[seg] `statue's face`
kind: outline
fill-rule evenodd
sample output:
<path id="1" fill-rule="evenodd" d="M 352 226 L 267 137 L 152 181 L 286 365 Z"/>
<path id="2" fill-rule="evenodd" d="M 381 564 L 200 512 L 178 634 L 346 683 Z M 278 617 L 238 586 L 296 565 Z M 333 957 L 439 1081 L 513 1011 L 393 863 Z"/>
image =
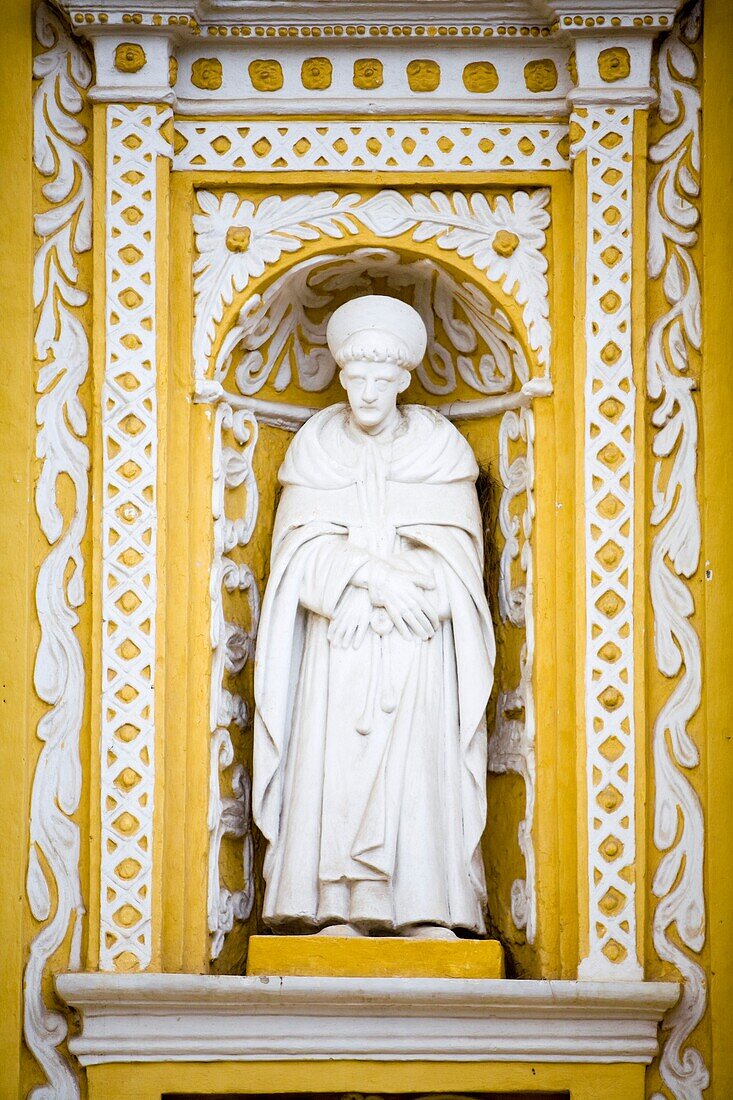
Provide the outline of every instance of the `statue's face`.
<path id="1" fill-rule="evenodd" d="M 363 361 L 355 361 L 347 364 L 340 373 L 340 381 L 347 393 L 348 401 L 357 424 L 366 432 L 375 432 L 386 424 L 394 413 L 398 394 L 407 389 L 410 381 L 409 372 L 397 365 L 388 361 L 383 363 L 375 363 Z"/>

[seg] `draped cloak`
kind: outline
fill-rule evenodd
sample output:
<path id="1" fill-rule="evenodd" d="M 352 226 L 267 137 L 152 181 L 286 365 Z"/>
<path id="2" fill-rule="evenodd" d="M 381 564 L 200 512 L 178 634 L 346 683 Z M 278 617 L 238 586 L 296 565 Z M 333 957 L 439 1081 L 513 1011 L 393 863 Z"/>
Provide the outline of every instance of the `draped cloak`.
<path id="1" fill-rule="evenodd" d="M 283 488 L 274 528 L 270 571 L 258 632 L 255 672 L 254 818 L 266 839 L 264 919 L 271 924 L 319 925 L 343 920 L 391 930 L 426 922 L 484 932 L 485 881 L 480 844 L 486 816 L 486 708 L 492 685 L 495 643 L 483 585 L 483 535 L 475 487 L 478 470 L 470 446 L 448 420 L 430 409 L 413 405 L 403 407 L 401 425 L 388 442 L 356 429 L 347 405 L 340 404 L 316 413 L 295 435 L 278 476 Z M 349 583 L 362 566 L 373 556 L 398 555 L 436 580 L 428 595 L 441 616 L 440 627 L 429 640 L 402 637 L 372 610 L 367 591 Z M 341 648 L 328 642 L 329 624 L 347 599 L 371 620 L 361 646 Z"/>

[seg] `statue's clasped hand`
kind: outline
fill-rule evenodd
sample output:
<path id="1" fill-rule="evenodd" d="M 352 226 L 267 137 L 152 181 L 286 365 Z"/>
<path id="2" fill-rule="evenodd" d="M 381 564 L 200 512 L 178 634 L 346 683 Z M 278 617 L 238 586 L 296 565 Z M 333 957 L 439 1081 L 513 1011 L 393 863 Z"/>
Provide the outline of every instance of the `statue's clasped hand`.
<path id="1" fill-rule="evenodd" d="M 373 558 L 357 572 L 342 596 L 329 628 L 328 637 L 331 644 L 339 648 L 359 649 L 369 628 L 378 636 L 384 637 L 394 630 L 406 639 L 429 640 L 439 627 L 440 617 L 428 592 L 435 589 L 435 580 L 431 575 L 395 557 L 390 559 Z"/>
<path id="2" fill-rule="evenodd" d="M 375 559 L 370 563 L 367 588 L 372 606 L 383 613 L 376 625 L 375 633 L 386 634 L 393 628 L 406 639 L 414 637 L 424 640 L 431 638 L 439 626 L 440 620 L 428 592 L 435 588 L 435 582 L 432 576 L 413 567 L 396 557 L 389 560 Z"/>

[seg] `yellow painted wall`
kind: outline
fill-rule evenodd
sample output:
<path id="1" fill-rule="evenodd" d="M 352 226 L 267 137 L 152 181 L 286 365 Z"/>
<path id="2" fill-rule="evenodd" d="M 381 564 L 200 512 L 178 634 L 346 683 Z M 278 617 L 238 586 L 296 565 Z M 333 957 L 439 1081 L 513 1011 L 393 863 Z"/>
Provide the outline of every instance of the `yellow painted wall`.
<path id="1" fill-rule="evenodd" d="M 702 438 L 704 607 L 704 652 L 705 700 L 701 723 L 707 748 L 706 790 L 708 936 L 710 985 L 709 1004 L 713 1097 L 733 1096 L 733 1052 L 730 1041 L 730 1007 L 733 1000 L 733 837 L 733 696 L 729 686 L 733 655 L 733 500 L 728 477 L 733 451 L 733 359 L 731 335 L 733 312 L 733 281 L 730 277 L 733 242 L 730 210 L 733 187 L 733 159 L 730 136 L 733 131 L 733 102 L 730 79 L 730 52 L 733 41 L 733 9 L 726 0 L 706 0 L 703 40 L 703 309 Z"/>
<path id="2" fill-rule="evenodd" d="M 3 960 L 0 969 L 0 1096 L 21 1097 L 43 1077 L 22 1043 L 22 972 L 36 927 L 25 902 L 30 781 L 40 746 L 34 731 L 45 709 L 33 692 L 32 673 L 39 632 L 33 604 L 34 579 L 47 548 L 31 500 L 40 465 L 34 456 L 35 412 L 31 280 L 33 249 L 32 213 L 42 201 L 31 163 L 31 13 L 29 0 L 6 0 L 0 56 L 3 246 L 0 250 L 0 327 L 3 367 L 0 382 L 0 452 L 4 469 L 0 633 L 0 757 L 3 866 L 0 919 Z M 726 0 L 707 0 L 704 40 L 703 241 L 698 251 L 704 277 L 704 350 L 699 404 L 702 421 L 699 485 L 703 507 L 703 561 L 693 583 L 704 646 L 705 697 L 693 731 L 704 752 L 694 780 L 706 806 L 708 937 L 703 956 L 710 978 L 710 1010 L 695 1040 L 713 1068 L 712 1098 L 733 1095 L 733 1070 L 728 1021 L 733 992 L 733 945 L 731 938 L 733 837 L 733 692 L 729 689 L 733 639 L 733 498 L 727 474 L 733 452 L 733 376 L 728 330 L 733 312 L 730 271 L 731 133 L 733 129 L 729 73 L 733 16 Z M 160 575 L 166 585 L 165 730 L 160 805 L 163 859 L 159 961 L 163 970 L 208 970 L 205 923 L 206 787 L 208 768 L 208 577 L 211 541 L 205 524 L 210 492 L 211 412 L 173 398 L 189 391 L 192 178 L 173 177 L 170 202 L 170 320 L 160 408 L 168 442 L 161 453 L 164 523 Z M 555 396 L 536 405 L 538 457 L 536 555 L 548 568 L 538 571 L 538 727 L 555 733 L 538 741 L 539 813 L 536 837 L 544 925 L 536 953 L 516 944 L 516 959 L 522 972 L 573 977 L 579 953 L 577 864 L 579 823 L 575 781 L 577 684 L 575 662 L 568 658 L 568 638 L 576 634 L 573 572 L 578 563 L 572 502 L 579 483 L 574 425 L 578 423 L 580 382 L 572 348 L 572 183 L 565 177 L 540 180 L 553 186 L 552 294 L 555 317 Z M 166 1091 L 460 1091 L 572 1090 L 572 1097 L 640 1095 L 640 1067 L 300 1064 L 270 1065 L 95 1067 L 89 1073 L 90 1097 L 152 1098 Z M 97 832 L 92 743 L 97 727 L 88 701 L 82 739 L 85 775 L 91 777 L 77 817 L 84 836 Z M 93 966 L 96 956 L 94 904 L 99 885 L 94 843 L 82 846 L 82 884 L 91 904 L 85 959 Z M 89 446 L 98 472 L 98 405 L 103 339 L 97 302 L 92 373 L 82 398 L 97 415 Z M 274 430 L 264 434 L 257 463 L 265 500 L 274 493 L 274 470 L 287 438 Z M 92 657 L 93 622 L 100 622 L 98 593 L 84 607 L 78 632 L 90 661 L 86 695 L 93 691 L 98 669 Z M 511 882 L 518 865 L 514 820 L 492 823 L 510 854 L 502 879 Z M 647 637 L 647 715 L 652 715 L 666 689 L 654 671 Z M 94 256 L 81 257 L 82 278 L 101 286 L 101 245 L 99 235 Z M 220 969 L 238 969 L 244 957 L 242 937 L 225 950 Z M 512 777 L 491 778 L 489 792 L 514 787 L 510 801 L 516 816 L 522 797 Z M 103 163 L 102 108 L 97 108 L 94 157 L 98 173 Z M 96 498 L 84 549 L 92 561 L 100 509 Z M 647 936 L 648 976 L 673 976 L 656 960 Z M 648 830 L 647 855 L 651 869 L 657 860 Z M 652 312 L 659 293 L 651 290 L 647 306 Z M 647 914 L 654 908 L 647 875 Z M 264 571 L 264 548 L 256 550 Z"/>
<path id="3" fill-rule="evenodd" d="M 124 1100 L 159 1100 L 163 1092 L 206 1095 L 213 1093 L 254 1093 L 323 1092 L 376 1094 L 409 1092 L 458 1093 L 492 1092 L 519 1100 L 527 1094 L 554 1100 L 548 1093 L 561 1092 L 570 1100 L 610 1100 L 619 1097 L 629 1100 L 642 1097 L 643 1067 L 632 1065 L 587 1066 L 567 1064 L 552 1066 L 544 1064 L 397 1062 L 364 1063 L 350 1061 L 304 1062 L 218 1063 L 215 1067 L 199 1063 L 179 1064 L 161 1063 L 135 1067 L 97 1066 L 89 1069 L 89 1100 L 109 1100 L 124 1096 Z"/>
<path id="4" fill-rule="evenodd" d="M 0 1008 L 4 1025 L 0 1029 L 0 1061 L 10 1097 L 20 1096 L 22 1004 L 22 971 L 28 931 L 24 903 L 28 818 L 27 798 L 32 715 L 35 706 L 32 691 L 32 604 L 30 595 L 33 576 L 30 548 L 36 535 L 30 503 L 32 493 L 33 405 L 30 354 L 32 318 L 31 290 L 32 250 L 32 217 L 31 106 L 28 93 L 31 77 L 30 19 L 27 4 L 20 1 L 9 4 L 4 14 L 4 48 L 0 53 L 0 83 L 4 89 L 0 135 L 0 168 L 4 198 L 5 242 L 0 254 L 0 310 L 5 369 L 0 373 L 0 454 L 4 476 L 4 516 L 0 526 L 0 602 L 3 627 L 0 636 L 0 772 L 3 777 L 3 796 L 0 802 L 0 828 L 4 843 L 3 888 L 0 892 L 0 932 L 3 948 L 3 963 L 0 967 Z M 14 210 L 13 221 L 7 221 L 7 210 Z"/>

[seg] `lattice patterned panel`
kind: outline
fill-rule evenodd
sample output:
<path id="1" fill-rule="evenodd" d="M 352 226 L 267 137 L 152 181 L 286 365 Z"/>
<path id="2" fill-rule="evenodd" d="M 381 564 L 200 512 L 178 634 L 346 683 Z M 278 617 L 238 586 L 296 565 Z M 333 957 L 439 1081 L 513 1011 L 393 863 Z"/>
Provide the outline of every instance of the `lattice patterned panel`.
<path id="1" fill-rule="evenodd" d="M 157 410 L 156 390 L 156 157 L 169 153 L 159 129 L 171 114 L 167 109 L 110 107 L 107 114 L 106 255 L 106 360 L 102 399 L 103 462 L 103 534 L 102 591 L 103 597 L 101 787 L 102 808 L 100 968 L 126 970 L 144 968 L 151 962 L 151 936 L 154 758 L 154 679 L 155 665 Z"/>
<path id="2" fill-rule="evenodd" d="M 635 772 L 633 628 L 634 529 L 634 427 L 635 393 L 632 371 L 631 331 L 633 110 L 620 107 L 600 107 L 578 112 L 587 162 L 586 370 L 585 387 L 586 706 L 587 795 L 588 799 L 589 953 L 581 965 L 581 977 L 641 978 L 636 949 L 634 866 L 635 860 Z"/>
<path id="3" fill-rule="evenodd" d="M 397 121 L 373 120 L 361 122 L 261 121 L 244 124 L 216 120 L 192 121 L 180 119 L 176 121 L 174 170 L 322 170 L 477 171 L 569 169 L 567 124 L 561 123 L 488 123 Z"/>

